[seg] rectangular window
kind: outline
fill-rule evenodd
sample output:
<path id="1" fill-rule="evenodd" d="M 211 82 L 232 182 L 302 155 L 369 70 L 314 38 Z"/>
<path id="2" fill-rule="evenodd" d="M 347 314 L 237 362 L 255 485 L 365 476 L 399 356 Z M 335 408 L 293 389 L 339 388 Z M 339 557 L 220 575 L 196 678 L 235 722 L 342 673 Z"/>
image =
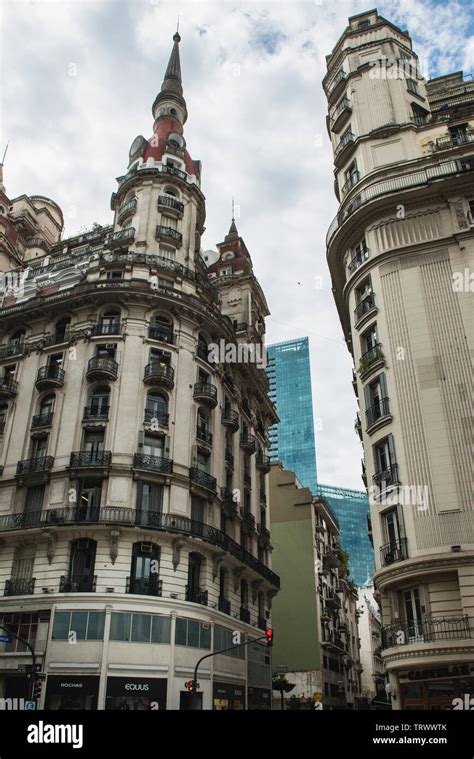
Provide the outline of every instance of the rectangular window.
<path id="1" fill-rule="evenodd" d="M 234 644 L 232 639 L 233 631 L 227 628 L 224 628 L 216 625 L 214 628 L 214 652 L 230 647 Z M 240 646 L 232 650 L 228 651 L 222 655 L 245 660 L 246 656 L 246 646 Z M 241 633 L 241 643 L 245 643 L 247 637 Z"/>
<path id="2" fill-rule="evenodd" d="M 416 81 L 412 79 L 407 79 L 407 90 L 412 93 L 418 95 L 419 95 L 419 93 Z"/>
<path id="3" fill-rule="evenodd" d="M 112 613 L 111 617 L 110 640 L 121 641 L 130 641 L 131 614 L 127 613 Z"/>
<path id="4" fill-rule="evenodd" d="M 104 612 L 83 612 L 57 611 L 54 616 L 54 620 L 52 636 L 52 640 L 68 640 L 70 632 L 74 632 L 76 640 L 103 640 L 104 624 L 105 617 Z"/>
<path id="5" fill-rule="evenodd" d="M 210 625 L 193 620 L 178 618 L 176 622 L 175 644 L 180 645 L 204 649 L 210 649 L 211 631 Z"/>
<path id="6" fill-rule="evenodd" d="M 141 642 L 148 643 L 150 642 L 151 624 L 151 616 L 144 614 L 132 614 L 132 625 L 131 638 L 132 642 Z"/>
<path id="7" fill-rule="evenodd" d="M 170 617 L 160 615 L 121 613 L 112 613 L 111 619 L 110 640 L 117 641 L 127 641 L 149 643 L 169 643 L 170 639 Z"/>
<path id="8" fill-rule="evenodd" d="M 152 620 L 151 643 L 170 643 L 170 633 L 171 621 L 169 617 L 153 615 Z"/>

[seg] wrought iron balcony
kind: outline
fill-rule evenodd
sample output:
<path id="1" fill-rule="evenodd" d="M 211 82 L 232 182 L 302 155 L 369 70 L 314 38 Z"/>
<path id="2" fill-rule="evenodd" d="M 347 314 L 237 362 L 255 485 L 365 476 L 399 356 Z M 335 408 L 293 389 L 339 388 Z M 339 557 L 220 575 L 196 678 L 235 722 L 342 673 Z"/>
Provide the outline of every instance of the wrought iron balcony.
<path id="1" fill-rule="evenodd" d="M 261 546 L 265 548 L 270 545 L 271 541 L 270 531 L 264 526 L 259 525 L 257 529 L 258 533 L 258 541 Z"/>
<path id="2" fill-rule="evenodd" d="M 334 152 L 334 162 L 339 163 L 346 154 L 350 147 L 355 147 L 355 135 L 351 132 L 347 132 L 341 139 L 337 145 Z"/>
<path id="3" fill-rule="evenodd" d="M 62 593 L 91 592 L 95 592 L 96 588 L 96 576 L 68 575 L 70 576 L 60 576 L 59 592 Z"/>
<path id="4" fill-rule="evenodd" d="M 133 577 L 127 577 L 126 586 L 126 593 L 160 597 L 162 596 L 162 580 L 159 580 L 156 574 L 153 574 L 148 577 L 135 578 Z"/>
<path id="5" fill-rule="evenodd" d="M 98 381 L 102 380 L 107 381 L 116 380 L 118 376 L 118 364 L 115 359 L 107 357 L 94 357 L 89 360 L 86 376 L 89 381 Z"/>
<path id="6" fill-rule="evenodd" d="M 37 389 L 40 391 L 62 387 L 64 384 L 65 372 L 61 367 L 55 364 L 51 364 L 40 368 L 38 372 L 35 384 Z"/>
<path id="7" fill-rule="evenodd" d="M 136 469 L 148 470 L 149 471 L 166 474 L 171 474 L 173 470 L 173 461 L 167 458 L 138 453 L 134 453 L 133 467 Z"/>
<path id="8" fill-rule="evenodd" d="M 359 182 L 360 178 L 360 172 L 357 170 L 350 175 L 344 184 L 341 189 L 341 193 L 343 197 L 348 194 L 349 191 Z"/>
<path id="9" fill-rule="evenodd" d="M 173 176 L 185 181 L 187 180 L 187 173 L 173 166 L 165 164 L 161 166 L 161 173 Z"/>
<path id="10" fill-rule="evenodd" d="M 157 203 L 158 207 L 163 206 L 170 208 L 177 211 L 181 213 L 184 211 L 184 204 L 175 198 L 169 195 L 159 195 Z"/>
<path id="11" fill-rule="evenodd" d="M 158 385 L 166 388 L 170 390 L 174 387 L 174 368 L 171 366 L 162 364 L 158 361 L 153 361 L 145 366 L 144 383 L 148 385 Z"/>
<path id="12" fill-rule="evenodd" d="M 32 422 L 31 426 L 33 430 L 34 429 L 51 426 L 53 418 L 53 412 L 46 413 L 42 413 L 38 415 L 34 415 L 32 418 Z"/>
<path id="13" fill-rule="evenodd" d="M 254 453 L 256 449 L 256 440 L 254 436 L 248 433 L 241 433 L 240 438 L 240 447 L 249 453 Z"/>
<path id="14" fill-rule="evenodd" d="M 207 606 L 208 604 L 208 592 L 198 587 L 186 585 L 186 601 L 196 603 Z"/>
<path id="15" fill-rule="evenodd" d="M 352 111 L 352 107 L 350 102 L 347 97 L 343 97 L 338 104 L 335 109 L 332 115 L 331 120 L 331 130 L 334 132 L 338 132 L 343 123 L 349 116 Z"/>
<path id="16" fill-rule="evenodd" d="M 341 608 L 341 602 L 336 592 L 329 588 L 326 588 L 324 598 L 326 606 L 336 609 Z"/>
<path id="17" fill-rule="evenodd" d="M 171 227 L 163 225 L 157 225 L 156 230 L 156 236 L 158 239 L 165 238 L 171 240 L 181 246 L 182 240 L 182 234 L 175 229 Z"/>
<path id="18" fill-rule="evenodd" d="M 337 92 L 341 90 L 341 86 L 345 81 L 347 77 L 346 72 L 342 69 L 340 69 L 331 83 L 331 86 L 328 93 L 328 97 L 330 100 L 334 100 Z"/>
<path id="19" fill-rule="evenodd" d="M 257 627 L 262 630 L 265 631 L 267 628 L 267 621 L 265 617 L 259 616 L 258 615 L 257 623 Z"/>
<path id="20" fill-rule="evenodd" d="M 243 510 L 242 515 L 242 526 L 246 533 L 250 533 L 254 532 L 256 528 L 255 517 L 251 512 L 247 510 Z"/>
<path id="21" fill-rule="evenodd" d="M 213 492 L 216 492 L 217 484 L 216 479 L 209 474 L 196 467 L 190 467 L 189 472 L 189 479 L 193 482 Z"/>
<path id="22" fill-rule="evenodd" d="M 60 333 L 46 336 L 43 340 L 43 346 L 44 348 L 69 342 L 71 338 L 71 333 L 68 331 Z"/>
<path id="23" fill-rule="evenodd" d="M 382 344 L 377 343 L 368 350 L 362 354 L 359 366 L 359 374 L 362 379 L 379 365 L 381 366 L 384 364 L 385 360 L 384 354 L 382 350 Z"/>
<path id="24" fill-rule="evenodd" d="M 128 228 L 112 233 L 107 237 L 106 244 L 108 246 L 114 246 L 130 242 L 134 239 L 135 235 L 135 228 L 129 226 Z"/>
<path id="25" fill-rule="evenodd" d="M 196 354 L 199 358 L 207 363 L 211 363 L 209 360 L 209 350 L 208 346 L 202 343 L 198 342 L 196 349 Z"/>
<path id="26" fill-rule="evenodd" d="M 402 538 L 383 545 L 380 549 L 381 562 L 382 566 L 386 566 L 408 559 L 407 542 L 407 538 Z"/>
<path id="27" fill-rule="evenodd" d="M 201 540 L 228 552 L 242 564 L 246 564 L 250 569 L 266 579 L 274 587 L 280 587 L 280 578 L 267 566 L 225 533 L 214 526 L 192 520 L 183 516 L 133 508 L 108 506 L 100 508 L 87 508 L 72 506 L 25 513 L 0 515 L 0 532 L 13 531 L 55 525 L 59 527 L 69 524 L 81 524 L 85 522 L 108 526 L 113 525 L 139 526 L 154 530 L 197 537 Z"/>
<path id="28" fill-rule="evenodd" d="M 98 322 L 93 326 L 92 331 L 93 336 L 101 336 L 120 335 L 122 331 L 122 324 L 120 320 L 112 321 L 103 320 Z"/>
<path id="29" fill-rule="evenodd" d="M 389 398 L 382 398 L 377 400 L 374 404 L 366 409 L 366 415 L 367 425 L 369 428 L 373 425 L 379 420 L 385 417 L 389 417 L 390 413 Z"/>
<path id="30" fill-rule="evenodd" d="M 241 606 L 239 616 L 241 621 L 250 624 L 250 612 L 248 608 L 243 606 Z"/>
<path id="31" fill-rule="evenodd" d="M 379 470 L 373 475 L 373 479 L 374 483 L 382 485 L 388 485 L 395 484 L 399 482 L 398 473 L 398 464 L 394 463 L 387 468 L 383 470 Z"/>
<path id="32" fill-rule="evenodd" d="M 376 308 L 375 299 L 375 294 L 371 293 L 365 297 L 359 302 L 354 311 L 356 322 Z"/>
<path id="33" fill-rule="evenodd" d="M 226 515 L 230 518 L 234 518 L 238 513 L 238 505 L 234 498 L 232 491 L 225 487 L 220 487 L 220 495 L 222 502 L 223 510 Z"/>
<path id="34" fill-rule="evenodd" d="M 262 453 L 258 453 L 256 459 L 256 468 L 265 473 L 269 473 L 271 466 L 270 457 Z"/>
<path id="35" fill-rule="evenodd" d="M 157 327 L 150 326 L 148 329 L 148 338 L 171 344 L 175 344 L 175 337 L 172 331 Z"/>
<path id="36" fill-rule="evenodd" d="M 468 615 L 454 617 L 428 617 L 408 623 L 399 623 L 388 626 L 382 627 L 382 650 L 396 646 L 420 643 L 429 643 L 447 640 L 468 639 L 472 638 Z"/>
<path id="37" fill-rule="evenodd" d="M 83 419 L 86 420 L 104 421 L 108 420 L 109 412 L 109 405 L 103 405 L 99 407 L 86 406 L 84 409 Z"/>
<path id="38" fill-rule="evenodd" d="M 117 212 L 117 220 L 119 224 L 122 224 L 124 220 L 130 216 L 134 215 L 137 207 L 137 198 L 133 197 L 121 206 L 120 207 Z"/>
<path id="39" fill-rule="evenodd" d="M 144 416 L 144 422 L 156 424 L 160 427 L 168 428 L 169 424 L 169 414 L 159 410 L 146 408 Z"/>
<path id="40" fill-rule="evenodd" d="M 202 427 L 198 425 L 196 429 L 196 437 L 199 441 L 203 442 L 209 446 L 212 446 L 213 436 L 211 432 L 206 428 Z"/>
<path id="41" fill-rule="evenodd" d="M 218 604 L 218 610 L 229 615 L 231 614 L 231 605 L 230 600 L 224 597 L 220 596 L 219 595 Z"/>
<path id="42" fill-rule="evenodd" d="M 221 418 L 222 424 L 228 428 L 231 432 L 237 432 L 239 428 L 239 416 L 238 412 L 227 406 L 223 409 Z"/>
<path id="43" fill-rule="evenodd" d="M 352 274 L 369 259 L 369 250 L 366 246 L 362 251 L 358 252 L 351 260 L 348 265 L 348 269 L 351 275 Z"/>
<path id="44" fill-rule="evenodd" d="M 54 463 L 54 456 L 41 456 L 39 457 L 32 458 L 20 461 L 17 464 L 16 476 L 21 476 L 30 475 L 42 472 L 50 472 Z"/>
<path id="45" fill-rule="evenodd" d="M 23 340 L 13 340 L 5 346 L 0 347 L 0 361 L 8 359 L 12 357 L 18 357 L 23 355 L 25 351 L 25 345 Z"/>
<path id="46" fill-rule="evenodd" d="M 196 401 L 203 403 L 208 406 L 214 408 L 217 404 L 217 388 L 209 382 L 199 382 L 194 385 L 193 396 Z"/>
<path id="47" fill-rule="evenodd" d="M 11 596 L 30 595 L 34 594 L 35 578 L 8 578 L 5 582 L 4 596 Z"/>
<path id="48" fill-rule="evenodd" d="M 70 458 L 70 468 L 84 468 L 109 467 L 111 462 L 111 451 L 103 450 L 84 450 L 80 451 L 72 452 Z"/>

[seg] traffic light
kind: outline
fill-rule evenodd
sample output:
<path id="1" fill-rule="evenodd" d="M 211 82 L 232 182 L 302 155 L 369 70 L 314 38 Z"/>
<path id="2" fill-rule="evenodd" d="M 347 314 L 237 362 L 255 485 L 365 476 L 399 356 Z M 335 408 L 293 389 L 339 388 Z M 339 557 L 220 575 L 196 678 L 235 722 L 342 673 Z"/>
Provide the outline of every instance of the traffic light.
<path id="1" fill-rule="evenodd" d="M 188 680 L 190 681 L 185 682 L 185 686 L 188 692 L 193 692 L 194 682 L 193 680 Z"/>
<path id="2" fill-rule="evenodd" d="M 272 629 L 267 629 L 265 632 L 266 639 L 267 645 L 268 647 L 272 647 L 273 643 L 273 636 L 274 634 Z"/>
<path id="3" fill-rule="evenodd" d="M 33 700 L 38 702 L 41 696 L 42 688 L 43 683 L 42 680 L 35 680 L 34 684 L 33 693 Z"/>

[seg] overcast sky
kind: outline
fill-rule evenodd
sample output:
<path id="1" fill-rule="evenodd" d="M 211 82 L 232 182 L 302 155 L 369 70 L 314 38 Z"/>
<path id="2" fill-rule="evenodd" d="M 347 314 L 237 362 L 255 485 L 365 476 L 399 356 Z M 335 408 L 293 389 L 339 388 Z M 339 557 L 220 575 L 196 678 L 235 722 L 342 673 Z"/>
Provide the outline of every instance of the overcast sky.
<path id="1" fill-rule="evenodd" d="M 361 489 L 361 446 L 354 430 L 356 403 L 351 384 L 351 360 L 344 343 L 331 292 L 325 257 L 325 234 L 338 206 L 333 193 L 332 155 L 325 125 L 326 101 L 320 84 L 325 72 L 325 58 L 345 28 L 348 16 L 373 8 L 371 0 L 270 0 L 266 2 L 151 0 L 1 0 L 1 55 L 0 152 L 9 141 L 4 177 L 8 195 L 39 194 L 51 197 L 64 209 L 67 235 L 112 221 L 110 196 L 117 186 L 115 178 L 126 171 L 129 147 L 137 134 L 152 135 L 151 106 L 162 81 L 179 12 L 184 92 L 190 114 L 184 131 L 191 156 L 202 161 L 202 188 L 207 200 L 207 217 L 203 248 L 212 248 L 225 236 L 230 223 L 232 195 L 240 211 L 237 226 L 253 258 L 254 269 L 266 295 L 272 315 L 267 319 L 267 344 L 306 335 L 310 336 L 318 470 L 320 482 Z M 410 32 L 425 74 L 432 77 L 460 69 L 473 72 L 472 3 L 464 1 L 388 0 L 377 4 L 379 13 Z"/>

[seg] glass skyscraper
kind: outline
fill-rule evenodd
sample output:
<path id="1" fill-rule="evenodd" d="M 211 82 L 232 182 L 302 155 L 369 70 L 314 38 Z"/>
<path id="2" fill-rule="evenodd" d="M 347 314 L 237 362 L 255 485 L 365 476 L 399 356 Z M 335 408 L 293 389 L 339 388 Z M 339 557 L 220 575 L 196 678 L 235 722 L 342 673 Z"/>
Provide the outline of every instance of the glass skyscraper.
<path id="1" fill-rule="evenodd" d="M 275 404 L 280 421 L 269 430 L 271 448 L 269 453 L 272 460 L 280 460 L 286 468 L 294 472 L 303 486 L 310 488 L 313 493 L 324 496 L 340 523 L 342 548 L 349 554 L 350 578 L 361 587 L 374 572 L 374 551 L 368 535 L 369 500 L 365 492 L 318 484 L 314 430 L 309 349 L 309 339 L 305 337 L 267 346 L 268 359 L 267 370 L 270 397 Z"/>

